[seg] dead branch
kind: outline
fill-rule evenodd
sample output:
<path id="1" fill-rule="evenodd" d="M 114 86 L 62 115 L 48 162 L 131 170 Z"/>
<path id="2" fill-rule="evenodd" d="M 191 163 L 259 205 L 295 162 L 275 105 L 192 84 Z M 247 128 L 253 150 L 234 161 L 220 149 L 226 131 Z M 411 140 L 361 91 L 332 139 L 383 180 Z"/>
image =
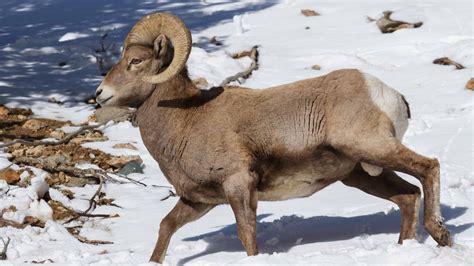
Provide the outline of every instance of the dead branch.
<path id="1" fill-rule="evenodd" d="M 383 11 L 383 16 L 376 21 L 376 23 L 382 33 L 392 33 L 400 29 L 407 28 L 416 28 L 421 27 L 423 23 L 421 22 L 411 23 L 403 21 L 392 20 L 390 17 L 393 12 L 394 11 Z"/>
<path id="2" fill-rule="evenodd" d="M 107 244 L 113 244 L 113 242 L 112 241 L 98 240 L 90 240 L 85 237 L 79 235 L 79 230 L 78 230 L 75 228 L 67 228 L 67 231 L 74 237 L 79 241 L 86 244 L 98 245 Z"/>
<path id="3" fill-rule="evenodd" d="M 177 196 L 176 193 L 171 190 L 168 191 L 169 194 L 163 198 L 161 199 L 160 200 L 160 201 L 164 201 L 171 197 L 175 197 Z"/>
<path id="4" fill-rule="evenodd" d="M 109 175 L 115 175 L 119 177 L 127 180 L 133 183 L 143 186 L 147 187 L 147 185 L 146 184 L 142 182 L 131 178 L 121 174 L 117 173 L 113 173 L 104 171 L 106 175 L 110 177 Z"/>
<path id="5" fill-rule="evenodd" d="M 104 181 L 103 177 L 100 174 L 99 177 L 99 183 L 100 181 L 98 188 L 91 198 L 89 200 L 89 206 L 83 213 L 83 214 L 87 214 L 90 211 L 96 207 L 97 203 L 95 200 L 96 197 L 98 197 L 103 185 L 103 181 Z"/>
<path id="6" fill-rule="evenodd" d="M 433 61 L 433 64 L 446 65 L 451 65 L 455 66 L 455 68 L 459 70 L 460 69 L 464 69 L 465 67 L 459 63 L 456 62 L 447 57 L 440 57 L 442 58 L 438 58 Z"/>
<path id="7" fill-rule="evenodd" d="M 101 218 L 105 219 L 110 218 L 115 218 L 120 217 L 119 214 L 95 214 L 79 212 L 74 210 L 70 210 L 73 212 L 75 212 L 74 216 L 68 220 L 62 223 L 63 225 L 66 224 L 67 224 L 81 217 L 96 218 Z"/>
<path id="8" fill-rule="evenodd" d="M 245 70 L 227 78 L 223 80 L 219 86 L 224 86 L 234 81 L 236 81 L 240 83 L 239 79 L 241 78 L 246 79 L 251 75 L 253 71 L 258 69 L 259 66 L 258 61 L 259 52 L 258 51 L 258 46 L 254 46 L 250 51 L 245 52 L 245 51 L 234 55 L 233 57 L 236 58 L 240 58 L 238 57 L 240 53 L 240 55 L 249 53 L 249 57 L 251 58 L 252 62 L 249 67 Z"/>
<path id="9" fill-rule="evenodd" d="M 100 127 L 104 125 L 110 121 L 120 119 L 127 117 L 127 118 L 131 117 L 132 113 L 128 112 L 129 113 L 121 114 L 116 117 L 111 118 L 108 120 L 98 124 L 94 125 L 86 125 L 82 126 L 77 130 L 68 134 L 60 140 L 54 141 L 36 140 L 38 141 L 29 141 L 21 139 L 17 139 L 3 144 L 0 144 L 0 148 L 4 148 L 18 143 L 21 144 L 31 146 L 46 145 L 44 146 L 53 145 L 58 145 L 67 143 L 75 137 L 85 132 L 93 130 Z"/>
<path id="10" fill-rule="evenodd" d="M 36 261 L 38 260 L 33 260 L 29 263 L 36 264 L 41 264 L 50 263 L 54 263 L 54 260 L 51 259 L 48 259 L 44 260 Z"/>
<path id="11" fill-rule="evenodd" d="M 6 242 L 1 236 L 0 238 L 2 240 L 3 244 L 3 249 L 1 253 L 0 251 L 0 260 L 6 260 L 7 258 L 6 253 L 11 240 L 8 236 Z"/>

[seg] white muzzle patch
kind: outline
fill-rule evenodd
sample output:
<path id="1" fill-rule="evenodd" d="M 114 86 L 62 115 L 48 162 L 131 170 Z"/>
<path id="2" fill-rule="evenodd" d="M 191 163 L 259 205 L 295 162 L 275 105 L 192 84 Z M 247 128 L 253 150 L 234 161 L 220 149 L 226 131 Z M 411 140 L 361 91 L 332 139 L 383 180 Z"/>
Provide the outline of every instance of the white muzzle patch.
<path id="1" fill-rule="evenodd" d="M 104 105 L 105 104 L 113 98 L 115 93 L 115 89 L 113 87 L 106 85 L 102 84 L 97 88 L 96 93 L 96 100 L 100 105 Z"/>

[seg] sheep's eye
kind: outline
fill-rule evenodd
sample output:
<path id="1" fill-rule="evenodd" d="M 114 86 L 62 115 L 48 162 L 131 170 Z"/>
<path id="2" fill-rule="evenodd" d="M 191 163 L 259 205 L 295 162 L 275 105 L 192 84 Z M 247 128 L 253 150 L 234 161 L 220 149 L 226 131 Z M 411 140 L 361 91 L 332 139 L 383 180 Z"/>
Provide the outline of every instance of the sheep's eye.
<path id="1" fill-rule="evenodd" d="M 131 60 L 130 64 L 137 65 L 141 63 L 142 63 L 143 60 L 141 59 L 135 58 Z"/>

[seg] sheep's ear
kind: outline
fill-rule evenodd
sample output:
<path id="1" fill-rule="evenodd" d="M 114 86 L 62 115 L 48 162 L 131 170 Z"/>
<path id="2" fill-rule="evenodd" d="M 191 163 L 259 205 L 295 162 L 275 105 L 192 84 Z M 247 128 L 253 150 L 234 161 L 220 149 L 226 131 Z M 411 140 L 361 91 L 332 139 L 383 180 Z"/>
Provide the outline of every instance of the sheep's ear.
<path id="1" fill-rule="evenodd" d="M 154 40 L 154 42 L 153 46 L 155 58 L 160 59 L 165 59 L 167 52 L 169 43 L 167 38 L 165 35 L 161 34 Z"/>

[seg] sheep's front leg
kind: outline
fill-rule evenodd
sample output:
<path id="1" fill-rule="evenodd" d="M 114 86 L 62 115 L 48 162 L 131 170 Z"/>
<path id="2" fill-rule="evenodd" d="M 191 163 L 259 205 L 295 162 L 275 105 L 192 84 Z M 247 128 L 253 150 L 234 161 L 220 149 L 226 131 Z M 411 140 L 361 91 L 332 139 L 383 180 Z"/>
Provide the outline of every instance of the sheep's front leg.
<path id="1" fill-rule="evenodd" d="M 257 196 L 255 180 L 253 177 L 252 173 L 246 172 L 241 172 L 228 177 L 223 184 L 223 186 L 228 203 L 230 204 L 236 219 L 238 231 L 238 235 L 246 251 L 248 256 L 257 255 L 258 251 L 256 237 L 256 220 Z"/>
<path id="2" fill-rule="evenodd" d="M 216 205 L 212 205 L 200 203 L 194 203 L 182 198 L 180 198 L 176 205 L 166 217 L 161 221 L 160 225 L 158 241 L 157 242 L 152 255 L 150 261 L 162 263 L 166 254 L 167 249 L 172 236 L 178 229 L 187 223 L 191 222 L 198 219 L 212 209 Z"/>

